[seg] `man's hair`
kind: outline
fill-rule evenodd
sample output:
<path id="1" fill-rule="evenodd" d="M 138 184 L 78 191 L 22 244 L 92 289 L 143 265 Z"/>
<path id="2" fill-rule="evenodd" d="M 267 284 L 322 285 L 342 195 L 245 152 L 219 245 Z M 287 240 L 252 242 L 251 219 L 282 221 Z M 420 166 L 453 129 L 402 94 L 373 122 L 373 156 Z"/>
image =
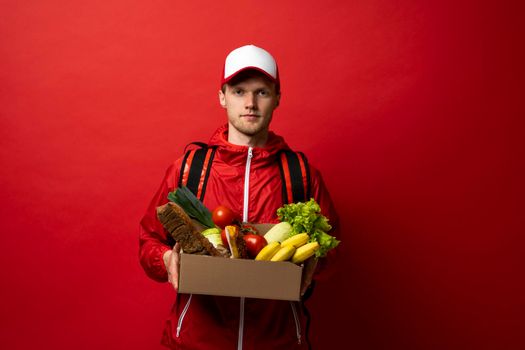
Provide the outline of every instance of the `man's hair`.
<path id="1" fill-rule="evenodd" d="M 239 73 L 232 78 L 229 82 L 222 85 L 221 90 L 224 94 L 226 90 L 226 85 L 228 85 L 232 86 L 250 78 L 257 77 L 262 77 L 273 85 L 276 95 L 280 95 L 280 87 L 272 81 L 264 74 L 256 70 L 247 70 Z"/>

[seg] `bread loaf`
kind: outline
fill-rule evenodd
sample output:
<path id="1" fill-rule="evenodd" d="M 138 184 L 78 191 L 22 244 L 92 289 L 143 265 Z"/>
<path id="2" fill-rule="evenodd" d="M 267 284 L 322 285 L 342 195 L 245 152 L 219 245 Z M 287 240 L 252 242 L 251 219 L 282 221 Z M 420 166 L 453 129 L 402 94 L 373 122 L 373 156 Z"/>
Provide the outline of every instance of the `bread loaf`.
<path id="1" fill-rule="evenodd" d="M 194 226 L 190 218 L 180 206 L 172 202 L 168 202 L 168 203 L 157 208 L 157 216 L 164 227 L 172 236 L 176 242 L 179 242 L 184 253 L 217 256 L 223 256 L 209 241 L 206 237 L 201 234 Z"/>

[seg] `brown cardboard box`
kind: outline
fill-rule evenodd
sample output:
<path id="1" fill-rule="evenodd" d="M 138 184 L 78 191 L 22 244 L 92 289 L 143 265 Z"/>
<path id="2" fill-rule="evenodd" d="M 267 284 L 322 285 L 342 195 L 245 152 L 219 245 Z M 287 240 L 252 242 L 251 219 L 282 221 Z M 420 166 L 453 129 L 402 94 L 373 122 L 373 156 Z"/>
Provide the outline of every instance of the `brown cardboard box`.
<path id="1" fill-rule="evenodd" d="M 299 300 L 302 271 L 302 267 L 290 262 L 257 261 L 249 259 L 235 259 L 187 254 L 181 253 L 179 281 L 179 293 L 186 293 L 242 297 L 287 300 Z M 261 224 L 256 226 L 262 235 L 273 225 Z"/>

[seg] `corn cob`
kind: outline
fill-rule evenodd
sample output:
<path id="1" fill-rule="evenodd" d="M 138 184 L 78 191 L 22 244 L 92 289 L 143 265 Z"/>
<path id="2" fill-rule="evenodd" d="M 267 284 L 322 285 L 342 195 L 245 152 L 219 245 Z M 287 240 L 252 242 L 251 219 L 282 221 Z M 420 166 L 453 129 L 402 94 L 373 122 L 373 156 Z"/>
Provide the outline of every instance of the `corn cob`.
<path id="1" fill-rule="evenodd" d="M 298 264 L 304 261 L 313 255 L 318 248 L 319 250 L 319 246 L 318 242 L 311 242 L 300 247 L 296 250 L 292 257 L 292 262 Z"/>

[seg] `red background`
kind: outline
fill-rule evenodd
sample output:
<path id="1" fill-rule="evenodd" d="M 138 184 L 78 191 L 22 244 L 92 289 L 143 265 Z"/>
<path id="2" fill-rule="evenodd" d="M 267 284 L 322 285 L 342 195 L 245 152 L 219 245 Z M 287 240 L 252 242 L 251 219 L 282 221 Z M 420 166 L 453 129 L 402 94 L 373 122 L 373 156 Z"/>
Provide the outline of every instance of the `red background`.
<path id="1" fill-rule="evenodd" d="M 158 349 L 163 321 L 174 299 L 171 287 L 148 280 L 137 262 L 138 222 L 170 162 L 181 154 L 185 143 L 206 139 L 226 119 L 216 97 L 222 61 L 231 49 L 250 42 L 269 49 L 279 61 L 283 87 L 283 102 L 274 117 L 273 130 L 285 136 L 292 147 L 304 151 L 323 173 L 342 218 L 341 260 L 332 280 L 320 285 L 310 305 L 314 317 L 311 336 L 317 349 L 334 349 L 342 341 L 351 349 L 523 349 L 524 299 L 523 267 L 524 199 L 524 132 L 523 85 L 523 8 L 505 0 L 489 6 L 479 1 L 305 1 L 297 2 L 207 1 L 203 2 L 114 0 L 64 1 L 0 1 L 0 154 L 1 234 L 0 342 L 3 349 Z"/>

